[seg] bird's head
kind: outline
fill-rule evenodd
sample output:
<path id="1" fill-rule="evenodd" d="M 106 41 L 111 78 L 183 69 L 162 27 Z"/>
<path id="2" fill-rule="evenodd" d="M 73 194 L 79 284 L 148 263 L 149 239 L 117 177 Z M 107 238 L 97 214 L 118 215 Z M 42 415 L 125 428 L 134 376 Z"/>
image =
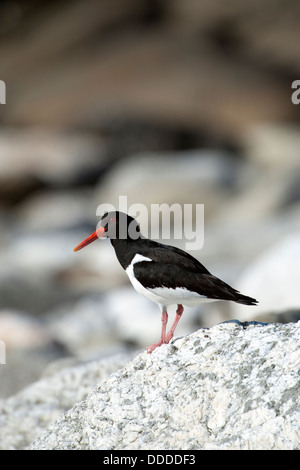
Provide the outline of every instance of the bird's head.
<path id="1" fill-rule="evenodd" d="M 101 218 L 99 223 L 98 223 L 96 231 L 79 244 L 74 250 L 76 252 L 83 248 L 94 241 L 98 238 L 110 238 L 111 240 L 118 239 L 130 239 L 135 240 L 141 236 L 139 226 L 136 220 L 132 217 L 122 212 L 116 211 L 106 212 Z"/>

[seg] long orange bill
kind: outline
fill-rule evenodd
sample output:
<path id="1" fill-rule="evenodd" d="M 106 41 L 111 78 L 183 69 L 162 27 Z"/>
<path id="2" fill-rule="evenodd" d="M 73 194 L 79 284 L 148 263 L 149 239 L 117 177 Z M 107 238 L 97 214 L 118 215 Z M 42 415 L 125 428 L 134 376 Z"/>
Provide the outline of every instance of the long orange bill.
<path id="1" fill-rule="evenodd" d="M 95 232 L 88 237 L 77 246 L 75 247 L 73 251 L 76 252 L 80 250 L 94 241 L 101 237 L 105 234 L 105 231 L 103 227 L 99 227 Z"/>

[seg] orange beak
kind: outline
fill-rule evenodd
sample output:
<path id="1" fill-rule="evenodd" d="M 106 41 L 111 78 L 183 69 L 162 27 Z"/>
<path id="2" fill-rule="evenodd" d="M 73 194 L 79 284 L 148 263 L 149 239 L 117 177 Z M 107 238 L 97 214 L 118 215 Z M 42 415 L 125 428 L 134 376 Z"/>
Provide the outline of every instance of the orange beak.
<path id="1" fill-rule="evenodd" d="M 73 251 L 76 252 L 80 250 L 94 241 L 98 238 L 102 238 L 105 233 L 105 229 L 103 227 L 99 227 L 95 232 L 88 237 L 77 246 L 75 247 Z"/>

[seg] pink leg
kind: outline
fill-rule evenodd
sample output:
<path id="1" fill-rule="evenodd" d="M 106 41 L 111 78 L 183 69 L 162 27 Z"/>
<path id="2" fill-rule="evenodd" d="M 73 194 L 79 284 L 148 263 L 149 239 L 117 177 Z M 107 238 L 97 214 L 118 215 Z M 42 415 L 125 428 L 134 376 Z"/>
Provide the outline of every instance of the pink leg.
<path id="1" fill-rule="evenodd" d="M 176 316 L 174 321 L 172 325 L 170 330 L 166 336 L 165 343 L 169 343 L 173 336 L 178 323 L 182 315 L 184 309 L 182 305 L 180 304 L 179 304 L 176 312 Z"/>
<path id="2" fill-rule="evenodd" d="M 168 316 L 167 312 L 166 307 L 163 307 L 161 321 L 162 321 L 161 338 L 159 342 L 146 347 L 146 349 L 148 353 L 152 353 L 154 350 L 155 349 L 165 343 L 166 343 L 166 328 L 168 320 Z"/>

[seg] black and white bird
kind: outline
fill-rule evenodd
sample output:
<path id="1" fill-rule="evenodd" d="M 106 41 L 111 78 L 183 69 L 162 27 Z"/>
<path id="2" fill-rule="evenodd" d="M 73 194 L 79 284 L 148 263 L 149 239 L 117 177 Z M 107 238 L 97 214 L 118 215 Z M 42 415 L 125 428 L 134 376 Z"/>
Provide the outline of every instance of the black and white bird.
<path id="1" fill-rule="evenodd" d="M 170 341 L 184 310 L 183 306 L 193 306 L 205 302 L 221 300 L 225 300 L 247 305 L 254 305 L 258 303 L 255 299 L 244 295 L 210 273 L 198 260 L 179 248 L 159 243 L 142 236 L 139 225 L 135 219 L 124 213 L 116 211 L 105 213 L 102 217 L 96 231 L 77 246 L 74 250 L 76 252 L 101 237 L 108 237 L 114 249 L 118 260 L 128 276 L 134 288 L 138 292 L 159 305 L 162 313 L 162 325 L 160 341 L 146 348 L 149 354 L 156 348 Z M 167 309 L 168 305 L 177 305 L 176 317 L 168 333 L 166 331 L 168 319 Z"/>

